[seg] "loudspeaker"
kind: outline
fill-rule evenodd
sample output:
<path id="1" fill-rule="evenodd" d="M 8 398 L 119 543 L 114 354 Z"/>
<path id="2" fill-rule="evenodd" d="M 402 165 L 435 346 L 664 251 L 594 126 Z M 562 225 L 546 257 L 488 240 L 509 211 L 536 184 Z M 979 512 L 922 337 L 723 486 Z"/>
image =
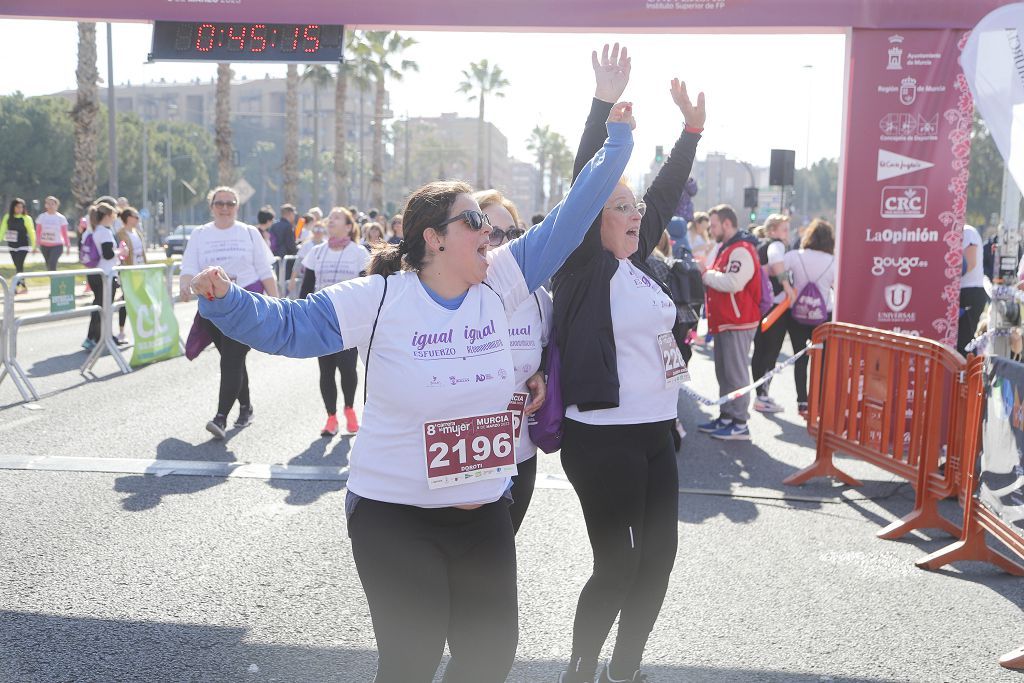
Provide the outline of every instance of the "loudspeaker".
<path id="1" fill-rule="evenodd" d="M 794 186 L 795 150 L 777 149 L 771 149 L 771 162 L 769 178 L 769 185 L 774 186 Z"/>

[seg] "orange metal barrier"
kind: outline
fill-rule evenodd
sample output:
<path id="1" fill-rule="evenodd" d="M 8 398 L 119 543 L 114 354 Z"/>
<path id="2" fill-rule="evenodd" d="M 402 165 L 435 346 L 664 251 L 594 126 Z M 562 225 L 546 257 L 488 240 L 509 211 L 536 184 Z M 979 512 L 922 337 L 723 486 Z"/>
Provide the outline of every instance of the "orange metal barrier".
<path id="1" fill-rule="evenodd" d="M 919 528 L 940 529 L 959 537 L 960 529 L 938 513 L 938 501 L 958 493 L 965 403 L 965 360 L 953 350 L 935 341 L 842 323 L 827 323 L 816 329 L 812 340 L 825 348 L 811 352 L 808 428 L 818 441 L 815 463 L 784 480 L 786 485 L 798 485 L 816 477 L 829 476 L 855 487 L 862 483 L 837 467 L 832 458 L 837 451 L 862 459 L 908 480 L 915 489 L 915 506 L 911 513 L 877 533 L 882 538 L 893 539 Z"/>

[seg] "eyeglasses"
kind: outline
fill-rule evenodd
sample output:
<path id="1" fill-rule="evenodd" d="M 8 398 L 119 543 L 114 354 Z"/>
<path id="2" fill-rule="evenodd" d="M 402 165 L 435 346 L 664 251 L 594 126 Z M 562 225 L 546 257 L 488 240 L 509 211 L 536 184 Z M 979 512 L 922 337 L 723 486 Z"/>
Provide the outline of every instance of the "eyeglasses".
<path id="1" fill-rule="evenodd" d="M 503 243 L 507 239 L 510 241 L 518 238 L 525 234 L 525 230 L 515 227 L 509 227 L 508 229 L 504 229 L 493 227 L 489 237 L 491 246 L 498 246 Z"/>
<path id="2" fill-rule="evenodd" d="M 218 200 L 211 203 L 215 208 L 226 208 L 233 207 L 237 206 L 238 202 L 234 200 Z"/>
<path id="3" fill-rule="evenodd" d="M 451 223 L 459 221 L 464 221 L 469 225 L 472 230 L 477 231 L 481 230 L 485 224 L 489 226 L 490 222 L 486 214 L 476 210 L 466 210 L 447 220 L 437 225 L 437 227 L 442 227 Z"/>
<path id="4" fill-rule="evenodd" d="M 604 209 L 611 209 L 628 216 L 632 214 L 634 210 L 641 216 L 645 215 L 647 206 L 646 203 L 641 201 L 635 204 L 631 203 L 624 203 L 609 207 L 604 207 Z"/>

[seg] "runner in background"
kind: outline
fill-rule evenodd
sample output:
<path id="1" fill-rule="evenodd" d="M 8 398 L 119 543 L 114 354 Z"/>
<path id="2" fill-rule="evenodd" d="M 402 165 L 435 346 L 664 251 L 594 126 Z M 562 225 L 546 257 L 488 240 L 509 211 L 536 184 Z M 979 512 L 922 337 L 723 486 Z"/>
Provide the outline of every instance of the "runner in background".
<path id="1" fill-rule="evenodd" d="M 136 209 L 129 206 L 120 212 L 119 217 L 123 226 L 116 234 L 116 240 L 119 246 L 123 245 L 125 255 L 122 261 L 122 265 L 144 265 L 148 262 L 143 239 L 139 230 L 140 216 Z M 119 333 L 117 337 L 118 342 L 124 342 L 126 338 L 125 330 L 127 315 L 127 307 L 123 306 L 118 310 L 119 322 Z"/>
<path id="2" fill-rule="evenodd" d="M 546 391 L 542 363 L 543 352 L 550 338 L 553 311 L 551 296 L 542 285 L 525 301 L 520 305 L 509 319 L 510 346 L 513 359 L 517 392 L 529 394 L 533 398 L 526 404 L 520 427 L 520 437 L 516 447 L 516 461 L 518 472 L 512 479 L 510 514 L 515 532 L 519 531 L 531 501 L 536 482 L 537 448 L 530 438 L 526 417 L 536 412 L 544 403 Z M 489 247 L 490 252 L 526 232 L 518 227 L 521 221 L 516 205 L 495 189 L 476 192 L 474 197 L 492 225 Z"/>
<path id="3" fill-rule="evenodd" d="M 47 196 L 44 201 L 45 211 L 36 218 L 36 233 L 37 243 L 43 255 L 47 271 L 57 271 L 59 264 L 59 258 L 65 250 L 70 250 L 70 244 L 68 232 L 68 222 L 65 216 L 58 212 L 60 204 L 59 199 L 54 196 Z"/>
<path id="4" fill-rule="evenodd" d="M 257 228 L 273 254 L 276 246 L 276 240 L 271 231 L 271 227 L 275 220 L 276 215 L 272 208 L 268 205 L 259 209 L 257 213 Z"/>
<path id="5" fill-rule="evenodd" d="M 360 276 L 367 268 L 370 258 L 369 251 L 359 243 L 359 231 L 351 214 L 345 207 L 334 207 L 327 218 L 327 227 L 319 226 L 314 230 L 326 230 L 328 239 L 317 244 L 304 255 L 300 266 L 305 270 L 299 298 L 305 298 L 310 294 L 331 286 Z M 354 347 L 319 357 L 320 391 L 327 414 L 327 421 L 321 432 L 322 437 L 332 437 L 338 433 L 337 403 L 338 391 L 335 375 L 340 374 L 347 431 L 353 434 L 358 431 L 359 426 L 354 404 L 358 381 L 357 365 L 358 351 Z"/>
<path id="6" fill-rule="evenodd" d="M 370 250 L 379 245 L 384 245 L 388 243 L 385 239 L 383 227 L 376 223 L 366 223 L 360 228 L 364 237 L 363 246 Z"/>
<path id="7" fill-rule="evenodd" d="M 396 214 L 391 219 L 389 223 L 389 229 L 391 234 L 387 241 L 390 244 L 399 244 L 403 238 L 403 218 L 402 214 Z"/>
<path id="8" fill-rule="evenodd" d="M 313 249 L 324 242 L 328 231 L 327 227 L 318 222 L 310 222 L 309 239 L 305 240 L 299 245 L 295 260 L 295 265 L 292 276 L 288 282 L 286 290 L 286 296 L 293 299 L 302 297 L 301 290 L 305 274 L 304 260 Z"/>
<path id="9" fill-rule="evenodd" d="M 200 311 L 229 334 L 264 351 L 298 357 L 320 356 L 356 346 L 366 360 L 368 392 L 363 425 L 352 449 L 346 506 L 353 556 L 369 605 L 379 656 L 375 683 L 424 683 L 433 679 L 447 643 L 451 654 L 443 679 L 448 683 L 497 683 L 506 679 L 514 659 L 518 636 L 515 540 L 507 502 L 512 425 L 504 419 L 515 383 L 507 319 L 562 263 L 595 219 L 624 170 L 632 147 L 632 107 L 621 102 L 609 114 L 607 143 L 579 174 L 564 200 L 534 230 L 488 253 L 491 228 L 464 182 L 434 182 L 412 193 L 404 210 L 404 242 L 376 249 L 370 269 L 375 275 L 339 283 L 298 301 L 276 300 L 242 291 L 219 269 L 207 269 L 196 280 Z M 490 426 L 487 436 L 474 436 L 472 445 L 458 436 L 466 420 Z M 455 456 L 471 449 L 475 476 L 466 476 Z"/>
<path id="10" fill-rule="evenodd" d="M 272 266 L 272 256 L 258 230 L 237 220 L 238 194 L 232 187 L 220 186 L 211 191 L 208 200 L 214 220 L 195 229 L 187 242 L 181 265 L 180 296 L 185 303 L 191 299 L 191 280 L 200 272 L 212 266 L 220 267 L 231 281 L 248 290 L 278 296 L 277 285 Z M 220 380 L 216 414 L 205 426 L 215 439 L 225 438 L 227 416 L 237 400 L 240 412 L 233 426 L 240 429 L 252 423 L 253 415 L 246 364 L 246 356 L 251 347 L 222 333 L 218 327 L 197 313 L 186 347 L 186 355 L 193 360 L 211 341 L 220 353 Z"/>
<path id="11" fill-rule="evenodd" d="M 36 247 L 36 233 L 32 218 L 25 213 L 26 203 L 22 198 L 14 198 L 10 203 L 8 212 L 0 220 L 0 241 L 7 244 L 17 274 L 24 272 L 24 264 L 30 250 L 34 252 Z M 15 294 L 27 293 L 27 284 L 23 281 L 18 284 Z"/>

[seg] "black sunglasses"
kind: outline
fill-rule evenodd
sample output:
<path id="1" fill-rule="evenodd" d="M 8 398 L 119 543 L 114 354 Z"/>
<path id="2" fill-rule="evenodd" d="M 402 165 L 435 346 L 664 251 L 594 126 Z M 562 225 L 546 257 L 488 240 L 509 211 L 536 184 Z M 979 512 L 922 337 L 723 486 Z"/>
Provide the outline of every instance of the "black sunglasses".
<path id="1" fill-rule="evenodd" d="M 475 231 L 481 230 L 485 224 L 491 225 L 487 215 L 477 210 L 466 210 L 447 220 L 437 225 L 437 227 L 442 227 L 451 223 L 459 221 L 464 221 Z"/>
<path id="2" fill-rule="evenodd" d="M 516 227 L 511 227 L 506 230 L 501 228 L 493 227 L 490 236 L 490 242 L 491 246 L 497 246 L 503 243 L 506 238 L 510 241 L 518 238 L 524 235 L 526 231 Z"/>

